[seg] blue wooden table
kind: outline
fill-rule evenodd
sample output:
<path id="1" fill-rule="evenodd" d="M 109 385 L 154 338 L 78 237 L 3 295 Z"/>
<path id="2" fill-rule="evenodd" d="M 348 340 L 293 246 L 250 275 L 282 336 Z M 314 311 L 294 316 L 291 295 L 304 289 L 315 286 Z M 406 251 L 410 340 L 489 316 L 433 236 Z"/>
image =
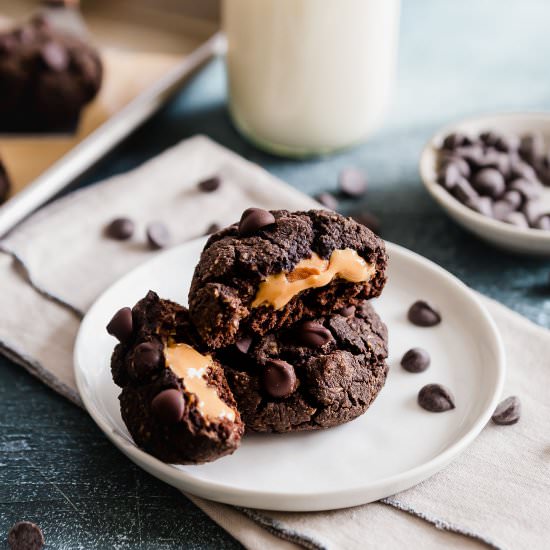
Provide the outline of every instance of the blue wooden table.
<path id="1" fill-rule="evenodd" d="M 550 327 L 550 262 L 507 255 L 480 242 L 450 222 L 424 191 L 419 179 L 417 165 L 421 147 L 439 126 L 466 115 L 501 110 L 550 110 L 550 32 L 550 3 L 545 0 L 462 0 L 404 0 L 398 80 L 393 108 L 384 130 L 364 145 L 329 158 L 300 162 L 267 156 L 241 139 L 231 125 L 226 111 L 225 76 L 221 59 L 212 63 L 164 109 L 111 154 L 80 183 L 86 185 L 136 166 L 181 139 L 199 133 L 206 134 L 309 194 L 335 189 L 339 170 L 353 164 L 369 173 L 370 191 L 361 203 L 344 202 L 343 211 L 365 206 L 382 219 L 382 236 L 420 253 L 444 266 L 472 287 L 500 301 L 542 325 Z M 184 548 L 239 548 L 238 544 L 179 493 L 136 468 L 107 441 L 84 412 L 66 402 L 6 359 L 0 359 L 0 532 L 5 534 L 12 523 L 22 518 L 41 524 L 50 548 L 76 549 L 123 548 L 161 549 Z"/>

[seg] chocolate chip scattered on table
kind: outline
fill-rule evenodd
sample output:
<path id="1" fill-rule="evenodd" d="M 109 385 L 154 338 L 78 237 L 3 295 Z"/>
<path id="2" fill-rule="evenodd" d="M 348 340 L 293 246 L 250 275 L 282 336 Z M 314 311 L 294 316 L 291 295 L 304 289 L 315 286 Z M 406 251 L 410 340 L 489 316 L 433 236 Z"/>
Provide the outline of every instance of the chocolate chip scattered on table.
<path id="1" fill-rule="evenodd" d="M 11 182 L 4 165 L 0 158 L 0 205 L 7 200 L 12 187 Z"/>
<path id="2" fill-rule="evenodd" d="M 521 402 L 517 396 L 510 396 L 502 401 L 496 408 L 492 416 L 492 421 L 498 425 L 513 425 L 519 421 L 521 414 Z"/>
<path id="3" fill-rule="evenodd" d="M 457 132 L 447 135 L 442 141 L 439 153 L 437 172 L 437 182 L 465 206 L 483 215 L 520 228 L 532 228 L 542 230 L 550 230 L 550 200 L 544 198 L 544 188 L 550 186 L 550 151 L 540 134 L 508 135 L 493 131 L 486 131 L 476 135 L 468 135 Z"/>

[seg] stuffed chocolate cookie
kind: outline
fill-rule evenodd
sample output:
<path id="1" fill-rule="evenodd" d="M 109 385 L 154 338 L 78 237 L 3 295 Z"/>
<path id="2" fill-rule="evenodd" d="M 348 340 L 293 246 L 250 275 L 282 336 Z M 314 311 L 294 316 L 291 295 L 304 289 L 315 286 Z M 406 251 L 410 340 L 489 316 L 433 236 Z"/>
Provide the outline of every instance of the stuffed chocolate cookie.
<path id="1" fill-rule="evenodd" d="M 291 213 L 285 210 L 269 211 L 258 209 L 249 209 L 243 213 L 241 221 L 211 236 L 204 249 L 194 274 L 189 294 L 190 317 L 201 337 L 211 348 L 222 348 L 249 336 L 260 336 L 289 326 L 300 320 L 327 315 L 349 305 L 356 305 L 366 299 L 378 296 L 384 287 L 387 258 L 383 241 L 363 225 L 333 212 L 318 210 Z"/>
<path id="2" fill-rule="evenodd" d="M 231 453 L 238 447 L 244 428 L 230 389 L 227 384 L 222 367 L 204 348 L 189 320 L 187 310 L 178 304 L 160 298 L 152 291 L 131 309 L 123 308 L 117 312 L 107 327 L 108 332 L 120 340 L 112 355 L 111 366 L 114 382 L 123 389 L 119 397 L 122 418 L 137 445 L 165 462 L 184 464 L 196 464 L 210 461 Z"/>
<path id="3" fill-rule="evenodd" d="M 387 356 L 387 329 L 370 304 L 363 302 L 357 307 L 346 307 L 342 312 L 299 323 L 289 328 L 251 340 L 241 340 L 239 344 L 220 353 L 223 358 L 227 378 L 247 429 L 260 432 L 282 432 L 328 428 L 352 420 L 365 412 L 384 385 L 388 368 L 385 361 Z"/>

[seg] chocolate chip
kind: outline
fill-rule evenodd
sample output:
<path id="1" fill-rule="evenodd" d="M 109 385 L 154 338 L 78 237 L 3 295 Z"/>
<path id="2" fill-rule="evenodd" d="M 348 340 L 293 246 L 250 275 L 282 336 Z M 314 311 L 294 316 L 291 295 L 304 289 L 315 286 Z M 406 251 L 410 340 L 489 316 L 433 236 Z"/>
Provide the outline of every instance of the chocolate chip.
<path id="1" fill-rule="evenodd" d="M 471 174 L 471 170 L 469 165 L 466 160 L 454 154 L 446 154 L 442 157 L 440 169 L 440 173 L 444 171 L 448 167 L 452 165 L 458 170 L 458 172 L 462 177 L 469 178 Z"/>
<path id="2" fill-rule="evenodd" d="M 539 134 L 530 134 L 521 137 L 519 150 L 520 154 L 525 160 L 531 163 L 536 162 L 545 152 L 544 138 Z"/>
<path id="3" fill-rule="evenodd" d="M 45 542 L 43 534 L 40 528 L 34 523 L 27 521 L 20 521 L 13 525 L 9 531 L 8 536 L 8 543 L 10 550 L 39 550 L 43 548 Z"/>
<path id="4" fill-rule="evenodd" d="M 445 137 L 442 143 L 442 149 L 453 150 L 459 147 L 469 146 L 473 143 L 472 139 L 468 136 L 464 134 L 459 132 L 455 132 L 450 134 Z"/>
<path id="5" fill-rule="evenodd" d="M 57 42 L 50 41 L 42 45 L 40 52 L 41 58 L 44 63 L 48 68 L 58 72 L 66 70 L 69 64 L 70 58 L 67 49 Z"/>
<path id="6" fill-rule="evenodd" d="M 148 225 L 146 231 L 147 238 L 149 245 L 152 249 L 161 249 L 165 247 L 170 243 L 171 239 L 171 235 L 166 225 L 161 222 L 153 222 Z"/>
<path id="7" fill-rule="evenodd" d="M 520 192 L 516 190 L 510 190 L 506 191 L 502 198 L 502 200 L 506 201 L 511 205 L 513 209 L 519 208 L 523 201 L 523 198 Z"/>
<path id="8" fill-rule="evenodd" d="M 493 146 L 500 151 L 509 153 L 510 152 L 515 152 L 519 147 L 520 141 L 518 137 L 514 135 L 500 135 Z"/>
<path id="9" fill-rule="evenodd" d="M 470 200 L 470 199 L 465 202 L 465 205 L 471 209 L 487 217 L 493 217 L 493 203 L 490 197 L 485 196 Z"/>
<path id="10" fill-rule="evenodd" d="M 425 371 L 429 366 L 431 361 L 430 356 L 426 350 L 420 347 L 416 347 L 409 350 L 404 354 L 401 360 L 401 366 L 407 371 L 413 373 L 419 373 Z"/>
<path id="11" fill-rule="evenodd" d="M 455 403 L 454 398 L 449 390 L 445 387 L 439 384 L 428 384 L 419 391 L 418 398 L 418 404 L 423 408 L 431 412 L 444 412 L 455 408 Z"/>
<path id="12" fill-rule="evenodd" d="M 410 322 L 418 326 L 429 327 L 437 325 L 441 322 L 441 316 L 438 311 L 433 308 L 430 304 L 423 300 L 419 300 L 411 305 L 408 311 L 408 318 Z"/>
<path id="13" fill-rule="evenodd" d="M 263 375 L 263 381 L 265 389 L 270 396 L 277 398 L 285 398 L 291 395 L 296 390 L 297 381 L 294 367 L 290 364 L 281 360 L 269 360 L 266 364 Z"/>
<path id="14" fill-rule="evenodd" d="M 460 155 L 460 157 L 466 160 L 469 165 L 471 169 L 476 169 L 480 167 L 484 166 L 485 158 L 485 154 L 483 148 L 479 145 L 474 145 L 466 147 L 462 147 L 454 151 L 456 154 Z"/>
<path id="15" fill-rule="evenodd" d="M 185 408 L 185 402 L 182 393 L 176 389 L 168 389 L 162 391 L 155 396 L 151 403 L 151 410 L 153 415 L 161 422 L 168 425 L 177 423 L 182 419 Z"/>
<path id="16" fill-rule="evenodd" d="M 345 317 L 350 317 L 354 315 L 356 310 L 356 306 L 350 305 L 342 308 L 339 312 L 339 314 Z"/>
<path id="17" fill-rule="evenodd" d="M 252 338 L 248 336 L 245 336 L 235 342 L 235 346 L 239 352 L 243 354 L 247 354 L 249 350 L 252 343 Z"/>
<path id="18" fill-rule="evenodd" d="M 248 208 L 243 213 L 238 228 L 238 232 L 240 236 L 249 236 L 261 229 L 275 223 L 275 219 L 272 213 L 266 210 L 258 208 Z"/>
<path id="19" fill-rule="evenodd" d="M 501 136 L 495 132 L 490 130 L 489 131 L 485 131 L 481 133 L 480 133 L 479 137 L 482 142 L 487 146 L 494 147 L 497 142 L 500 138 Z"/>
<path id="20" fill-rule="evenodd" d="M 530 200 L 525 202 L 522 210 L 530 226 L 535 226 L 539 219 L 545 215 L 550 214 L 547 207 L 542 200 Z"/>
<path id="21" fill-rule="evenodd" d="M 525 216 L 525 215 L 520 212 L 512 212 L 505 217 L 501 220 L 514 226 L 528 229 L 529 225 Z"/>
<path id="22" fill-rule="evenodd" d="M 315 198 L 319 203 L 328 208 L 332 210 L 336 210 L 338 206 L 338 201 L 336 197 L 330 193 L 324 192 L 315 196 Z"/>
<path id="23" fill-rule="evenodd" d="M 338 181 L 340 190 L 343 195 L 353 198 L 363 196 L 367 189 L 367 179 L 365 174 L 361 171 L 355 168 L 346 168 L 340 172 L 339 179 Z"/>
<path id="24" fill-rule="evenodd" d="M 221 180 L 219 176 L 215 176 L 199 182 L 197 185 L 198 189 L 203 192 L 208 193 L 216 191 L 221 185 Z"/>
<path id="25" fill-rule="evenodd" d="M 486 168 L 481 170 L 474 176 L 472 184 L 475 189 L 479 194 L 495 198 L 497 198 L 503 194 L 506 187 L 504 178 L 500 172 L 494 168 Z"/>
<path id="26" fill-rule="evenodd" d="M 478 199 L 479 195 L 471 185 L 465 178 L 461 178 L 451 190 L 453 196 L 463 203 L 467 201 L 472 201 Z"/>
<path id="27" fill-rule="evenodd" d="M 135 229 L 135 224 L 131 219 L 122 217 L 115 219 L 108 224 L 105 229 L 105 235 L 112 239 L 119 240 L 126 240 L 130 238 L 133 234 Z"/>
<path id="28" fill-rule="evenodd" d="M 0 160 L 0 204 L 6 201 L 11 190 L 11 183 L 6 170 L 2 162 Z"/>
<path id="29" fill-rule="evenodd" d="M 550 215 L 544 215 L 535 222 L 534 227 L 534 228 L 543 230 L 548 231 L 550 231 Z"/>
<path id="30" fill-rule="evenodd" d="M 457 163 L 448 163 L 442 170 L 438 178 L 438 183 L 444 187 L 447 191 L 451 191 L 463 177 Z"/>
<path id="31" fill-rule="evenodd" d="M 128 307 L 124 307 L 117 311 L 106 327 L 107 332 L 118 339 L 120 342 L 124 342 L 132 335 L 133 329 L 133 325 L 132 310 Z"/>
<path id="32" fill-rule="evenodd" d="M 133 369 L 132 374 L 138 379 L 148 376 L 158 368 L 161 360 L 161 352 L 158 347 L 158 346 L 150 342 L 143 342 L 136 347 L 134 351 L 132 365 Z"/>
<path id="33" fill-rule="evenodd" d="M 513 179 L 522 178 L 531 181 L 537 180 L 537 176 L 535 171 L 533 167 L 519 159 L 511 160 L 510 177 Z"/>
<path id="34" fill-rule="evenodd" d="M 294 333 L 299 343 L 310 348 L 314 348 L 322 346 L 332 340 L 331 332 L 321 324 L 313 321 L 306 321 L 300 325 Z"/>
<path id="35" fill-rule="evenodd" d="M 205 232 L 205 235 L 210 235 L 217 232 L 221 229 L 221 226 L 220 225 L 216 223 L 213 223 L 209 225 Z"/>
<path id="36" fill-rule="evenodd" d="M 539 197 L 542 193 L 542 187 L 540 182 L 521 178 L 517 178 L 510 182 L 508 189 L 511 190 L 516 190 L 522 195 L 525 200 L 530 200 Z"/>
<path id="37" fill-rule="evenodd" d="M 370 230 L 379 235 L 380 229 L 380 220 L 373 214 L 365 210 L 350 214 L 354 220 L 368 228 Z"/>
<path id="38" fill-rule="evenodd" d="M 511 425 L 516 423 L 519 421 L 521 414 L 521 402 L 517 396 L 510 396 L 502 401 L 496 408 L 492 417 L 493 422 L 498 425 Z"/>
<path id="39" fill-rule="evenodd" d="M 503 221 L 505 217 L 507 217 L 510 213 L 514 211 L 514 206 L 509 202 L 503 199 L 498 201 L 494 202 L 493 207 L 493 215 L 495 219 Z"/>

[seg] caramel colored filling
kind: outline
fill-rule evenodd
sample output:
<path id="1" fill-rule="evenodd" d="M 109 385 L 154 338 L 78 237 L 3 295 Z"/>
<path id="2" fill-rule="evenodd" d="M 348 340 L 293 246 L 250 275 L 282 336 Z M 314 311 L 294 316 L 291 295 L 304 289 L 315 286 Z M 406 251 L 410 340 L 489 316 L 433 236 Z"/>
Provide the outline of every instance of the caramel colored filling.
<path id="1" fill-rule="evenodd" d="M 296 295 L 306 289 L 322 287 L 330 283 L 334 278 L 341 278 L 353 283 L 366 282 L 370 280 L 375 273 L 375 267 L 364 260 L 355 250 L 350 249 L 334 250 L 328 260 L 323 260 L 314 252 L 310 258 L 300 261 L 291 273 L 280 273 L 268 276 L 265 280 L 261 282 L 252 305 L 253 309 L 262 305 L 268 305 L 277 310 L 282 308 Z"/>
<path id="2" fill-rule="evenodd" d="M 181 343 L 165 347 L 164 352 L 167 366 L 174 372 L 177 377 L 183 379 L 186 390 L 196 396 L 200 413 L 209 420 L 219 420 L 227 417 L 232 422 L 235 418 L 235 413 L 219 396 L 215 387 L 207 384 L 207 373 L 212 364 L 212 358 L 208 355 L 202 355 L 187 344 Z"/>

